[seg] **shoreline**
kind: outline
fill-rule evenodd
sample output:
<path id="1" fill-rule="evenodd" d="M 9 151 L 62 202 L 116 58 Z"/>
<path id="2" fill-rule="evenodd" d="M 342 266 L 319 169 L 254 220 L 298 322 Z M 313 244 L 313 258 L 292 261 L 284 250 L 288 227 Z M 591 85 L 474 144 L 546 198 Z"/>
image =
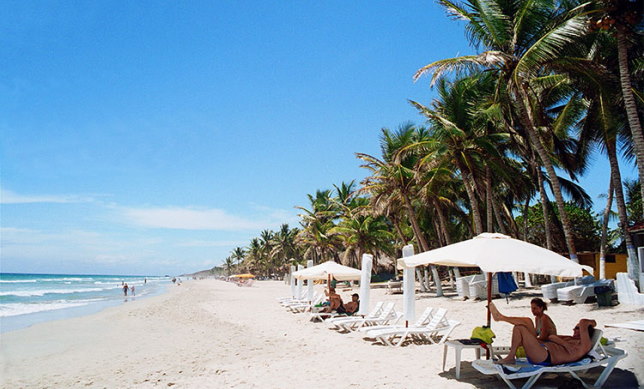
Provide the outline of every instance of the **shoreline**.
<path id="1" fill-rule="evenodd" d="M 290 289 L 283 282 L 258 280 L 253 287 L 243 288 L 217 280 L 195 280 L 168 289 L 166 293 L 129 304 L 111 307 L 92 315 L 43 323 L 4 334 L 1 341 L 2 387 L 40 388 L 83 387 L 155 388 L 162 387 L 187 388 L 289 388 L 320 385 L 322 381 L 339 388 L 373 388 L 420 387 L 433 384 L 449 388 L 504 388 L 503 382 L 477 372 L 467 362 L 473 360 L 473 352 L 463 351 L 460 380 L 456 380 L 453 351 L 447 357 L 446 372 L 441 370 L 443 349 L 441 345 L 412 344 L 396 348 L 378 346 L 362 339 L 359 333 L 342 334 L 329 330 L 326 324 L 309 322 L 307 314 L 291 314 L 276 302 L 276 298 L 288 296 Z M 590 304 L 571 306 L 551 304 L 548 311 L 561 333 L 566 334 L 580 317 L 595 317 L 608 338 L 620 337 L 617 347 L 625 349 L 630 355 L 619 364 L 604 387 L 636 387 L 644 378 L 643 333 L 617 328 L 605 328 L 604 324 L 640 319 L 644 310 L 619 306 L 606 309 Z M 484 302 L 458 301 L 453 298 L 419 294 L 416 300 L 416 314 L 427 306 L 448 308 L 448 318 L 462 322 L 452 334 L 451 338 L 469 338 L 472 328 L 483 323 L 485 318 Z M 497 300 L 500 311 L 511 315 L 529 314 L 529 295 L 519 299 Z M 371 289 L 371 305 L 380 300 L 396 302 L 397 309 L 402 309 L 402 295 L 385 295 L 383 289 Z M 511 327 L 505 323 L 492 323 L 497 337 L 496 345 L 509 344 Z M 559 375 L 540 379 L 537 387 L 557 387 Z M 351 292 L 342 292 L 344 299 Z"/>
<path id="2" fill-rule="evenodd" d="M 37 324 L 42 323 L 92 315 L 100 312 L 111 307 L 117 307 L 126 303 L 136 303 L 137 300 L 142 300 L 157 296 L 166 293 L 171 285 L 158 284 L 151 293 L 141 293 L 138 295 L 125 297 L 121 296 L 99 301 L 89 303 L 82 305 L 42 311 L 20 315 L 0 317 L 0 334 L 3 334 L 27 328 Z"/>

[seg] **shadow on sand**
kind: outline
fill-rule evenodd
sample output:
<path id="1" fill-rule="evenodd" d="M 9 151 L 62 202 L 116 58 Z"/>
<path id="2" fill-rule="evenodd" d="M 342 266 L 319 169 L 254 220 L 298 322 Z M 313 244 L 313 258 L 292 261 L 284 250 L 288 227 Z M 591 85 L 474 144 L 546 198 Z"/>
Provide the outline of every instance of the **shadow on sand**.
<path id="1" fill-rule="evenodd" d="M 471 366 L 471 362 L 462 361 L 461 365 L 459 382 L 467 383 L 479 388 L 491 389 L 494 388 L 508 388 L 507 384 L 496 375 L 484 375 L 480 373 Z M 532 388 L 547 388 L 570 389 L 583 388 L 583 385 L 569 374 L 551 374 L 543 374 Z M 631 372 L 623 369 L 615 368 L 603 386 L 605 388 L 639 388 L 635 374 Z M 597 379 L 603 371 L 603 367 L 596 367 L 583 374 L 577 373 L 587 384 L 592 385 Z M 448 360 L 447 370 L 438 374 L 441 376 L 448 379 L 456 380 L 455 375 L 455 367 L 448 368 L 449 364 Z M 511 380 L 517 388 L 521 388 L 529 378 L 521 379 Z"/>

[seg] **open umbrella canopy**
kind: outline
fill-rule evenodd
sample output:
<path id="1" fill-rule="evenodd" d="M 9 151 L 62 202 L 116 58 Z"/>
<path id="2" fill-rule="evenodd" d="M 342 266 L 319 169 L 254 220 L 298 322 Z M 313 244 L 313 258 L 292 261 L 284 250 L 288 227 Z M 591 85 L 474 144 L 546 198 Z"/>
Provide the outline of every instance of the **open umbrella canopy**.
<path id="1" fill-rule="evenodd" d="M 582 277 L 582 269 L 593 274 L 593 269 L 588 266 L 580 265 L 554 252 L 527 242 L 515 239 L 505 235 L 496 233 L 483 233 L 471 239 L 397 260 L 400 268 L 413 267 L 430 264 L 463 267 L 480 267 L 482 271 L 487 273 L 502 272 L 522 272 L 567 277 Z"/>
<path id="2" fill-rule="evenodd" d="M 244 273 L 246 274 L 241 274 L 233 275 L 230 277 L 237 278 L 254 278 L 255 276 L 255 275 L 248 273 Z"/>
<path id="3" fill-rule="evenodd" d="M 321 264 L 297 271 L 293 273 L 293 277 L 300 280 L 326 280 L 329 276 L 338 281 L 360 280 L 361 276 L 361 271 L 357 269 L 341 265 L 333 261 L 328 261 Z"/>

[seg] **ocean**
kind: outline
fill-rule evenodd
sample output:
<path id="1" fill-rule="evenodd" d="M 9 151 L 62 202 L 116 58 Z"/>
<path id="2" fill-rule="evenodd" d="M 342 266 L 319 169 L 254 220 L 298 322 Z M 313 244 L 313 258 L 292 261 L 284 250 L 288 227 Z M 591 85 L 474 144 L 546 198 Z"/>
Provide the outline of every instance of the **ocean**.
<path id="1" fill-rule="evenodd" d="M 107 307 L 134 301 L 141 298 L 157 295 L 163 292 L 168 285 L 172 284 L 171 277 L 149 276 L 89 275 L 57 274 L 34 274 L 0 273 L 0 332 L 5 332 L 27 327 L 36 323 L 84 315 L 97 312 Z M 135 296 L 129 290 L 128 297 L 124 296 L 122 283 L 127 283 L 129 287 L 135 286 Z"/>

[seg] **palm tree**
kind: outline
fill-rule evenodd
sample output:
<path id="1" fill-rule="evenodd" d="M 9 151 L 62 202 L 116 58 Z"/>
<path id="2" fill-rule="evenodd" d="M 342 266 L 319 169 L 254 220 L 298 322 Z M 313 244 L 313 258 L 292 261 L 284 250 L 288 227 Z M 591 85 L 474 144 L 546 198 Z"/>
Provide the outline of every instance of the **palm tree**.
<path id="1" fill-rule="evenodd" d="M 493 80 L 484 73 L 470 77 L 462 78 L 451 82 L 441 79 L 438 83 L 439 98 L 434 101 L 431 109 L 417 102 L 410 101 L 431 123 L 431 137 L 410 146 L 423 154 L 420 163 L 432 166 L 456 166 L 459 172 L 470 203 L 475 231 L 477 235 L 484 231 L 480 206 L 485 198 L 489 199 L 488 205 L 487 230 L 493 232 L 491 187 L 492 183 L 491 173 L 487 169 L 493 169 L 497 176 L 504 176 L 506 172 L 502 145 L 508 140 L 508 133 L 490 132 L 490 124 L 477 105 L 493 92 Z M 479 181 L 485 181 L 487 189 L 479 185 Z"/>
<path id="2" fill-rule="evenodd" d="M 389 231 L 389 227 L 382 217 L 378 217 L 356 214 L 351 218 L 342 220 L 338 225 L 330 230 L 330 233 L 337 234 L 344 244 L 345 250 L 343 263 L 349 266 L 358 267 L 363 254 L 383 252 L 391 255 L 393 251 L 391 245 L 393 241 L 393 234 Z"/>
<path id="3" fill-rule="evenodd" d="M 226 272 L 226 274 L 230 276 L 232 273 L 235 266 L 235 263 L 233 258 L 229 256 L 224 261 L 223 266 Z"/>
<path id="4" fill-rule="evenodd" d="M 589 20 L 590 29 L 611 30 L 616 38 L 616 42 L 619 66 L 619 78 L 624 104 L 636 154 L 638 170 L 640 176 L 644 175 L 644 136 L 634 95 L 628 57 L 628 48 L 630 41 L 639 42 L 641 47 L 641 38 L 638 33 L 637 27 L 642 18 L 642 0 L 633 1 L 623 0 L 597 0 L 598 9 L 594 17 Z M 644 186 L 640 190 L 644 199 Z M 641 52 L 637 53 L 641 56 Z"/>
<path id="5" fill-rule="evenodd" d="M 578 262 L 569 219 L 565 211 L 563 197 L 549 152 L 543 136 L 537 128 L 535 118 L 542 113 L 534 111 L 535 105 L 531 95 L 530 82 L 553 61 L 563 56 L 566 46 L 585 34 L 585 17 L 580 14 L 583 8 L 569 10 L 564 7 L 553 7 L 550 2 L 542 0 L 519 2 L 509 2 L 501 0 L 470 0 L 462 2 L 438 0 L 452 16 L 465 20 L 470 39 L 475 45 L 482 44 L 487 50 L 479 54 L 437 61 L 422 68 L 414 75 L 415 80 L 429 72 L 433 72 L 432 84 L 447 71 L 484 68 L 499 79 L 498 87 L 505 87 L 512 102 L 518 110 L 521 123 L 529 139 L 536 151 L 551 180 L 553 191 L 562 221 L 566 241 L 571 259 Z"/>
<path id="6" fill-rule="evenodd" d="M 237 265 L 240 265 L 244 259 L 245 258 L 246 252 L 242 247 L 237 247 L 232 251 L 231 256 L 232 258 L 237 261 Z"/>
<path id="7" fill-rule="evenodd" d="M 381 145 L 382 159 L 363 153 L 356 153 L 356 157 L 366 162 L 362 166 L 373 173 L 362 181 L 363 191 L 372 194 L 376 199 L 383 195 L 390 196 L 400 202 L 412 227 L 416 240 L 421 251 L 428 251 L 429 247 L 425 235 L 420 226 L 416 208 L 412 200 L 415 198 L 418 190 L 417 183 L 415 179 L 418 156 L 412 153 L 407 153 L 403 156 L 399 152 L 406 147 L 422 140 L 427 134 L 424 128 L 416 128 L 412 123 L 407 123 L 394 132 L 383 127 L 381 135 Z M 437 290 L 437 295 L 442 296 L 442 287 L 435 266 L 431 266 Z M 425 290 L 426 286 L 421 282 L 421 291 Z"/>

